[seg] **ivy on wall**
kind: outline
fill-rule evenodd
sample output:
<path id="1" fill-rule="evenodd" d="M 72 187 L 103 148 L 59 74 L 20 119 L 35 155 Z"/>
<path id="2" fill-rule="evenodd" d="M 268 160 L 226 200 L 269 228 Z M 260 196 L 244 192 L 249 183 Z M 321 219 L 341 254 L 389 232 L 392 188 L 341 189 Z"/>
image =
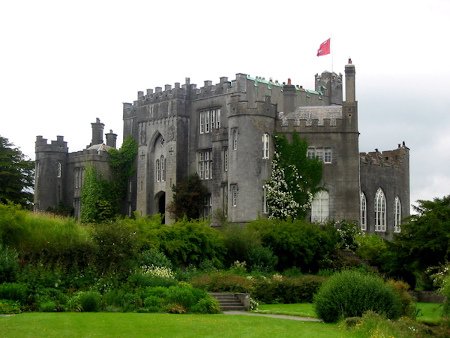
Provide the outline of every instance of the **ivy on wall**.
<path id="1" fill-rule="evenodd" d="M 109 161 L 111 172 L 111 179 L 107 180 L 92 166 L 86 167 L 85 176 L 81 196 L 81 207 L 80 216 L 82 222 L 101 222 L 112 219 L 120 213 L 122 202 L 126 199 L 128 182 L 135 172 L 135 159 L 137 155 L 137 144 L 131 137 L 124 140 L 121 149 L 109 149 Z"/>
<path id="2" fill-rule="evenodd" d="M 311 159 L 307 157 L 307 152 L 308 146 L 307 142 L 299 137 L 298 133 L 292 133 L 292 142 L 289 142 L 285 135 L 274 135 L 274 156 L 272 162 L 272 169 L 270 179 L 265 183 L 266 196 L 269 218 L 274 219 L 303 219 L 310 208 L 313 197 L 316 192 L 320 190 L 319 186 L 322 176 L 322 163 L 316 159 Z"/>

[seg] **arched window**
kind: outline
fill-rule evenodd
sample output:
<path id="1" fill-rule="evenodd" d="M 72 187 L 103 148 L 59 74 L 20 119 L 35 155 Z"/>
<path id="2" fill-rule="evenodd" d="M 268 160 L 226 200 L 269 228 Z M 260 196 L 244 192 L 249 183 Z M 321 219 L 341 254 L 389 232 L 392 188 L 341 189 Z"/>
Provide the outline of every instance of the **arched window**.
<path id="1" fill-rule="evenodd" d="M 158 158 L 156 161 L 156 167 L 155 169 L 156 173 L 155 177 L 156 175 L 156 181 L 159 182 L 160 182 L 161 178 L 160 173 L 161 175 L 160 166 L 160 161 Z"/>
<path id="2" fill-rule="evenodd" d="M 57 162 L 57 178 L 61 178 L 62 174 L 62 167 L 61 162 Z"/>
<path id="3" fill-rule="evenodd" d="M 366 231 L 367 229 L 367 202 L 365 194 L 362 192 L 361 191 L 360 198 L 360 226 L 361 230 Z"/>
<path id="4" fill-rule="evenodd" d="M 269 159 L 269 141 L 270 137 L 268 133 L 264 133 L 262 138 L 263 148 L 263 154 L 262 158 L 265 159 Z"/>
<path id="5" fill-rule="evenodd" d="M 402 220 L 401 213 L 401 202 L 399 197 L 397 195 L 395 198 L 394 213 L 395 211 L 394 220 L 394 232 L 397 233 L 401 232 L 401 226 L 400 228 L 401 222 L 401 218 Z"/>
<path id="6" fill-rule="evenodd" d="M 321 191 L 317 193 L 316 193 L 312 202 L 311 207 L 311 222 L 319 222 L 321 223 L 327 221 L 329 217 L 329 195 L 327 191 Z"/>
<path id="7" fill-rule="evenodd" d="M 165 159 L 163 155 L 162 154 L 160 159 L 161 175 L 161 181 L 165 181 L 166 177 L 166 170 L 165 163 Z"/>
<path id="8" fill-rule="evenodd" d="M 385 232 L 386 230 L 386 199 L 383 191 L 380 187 L 376 192 L 375 199 L 375 231 L 381 232 Z"/>

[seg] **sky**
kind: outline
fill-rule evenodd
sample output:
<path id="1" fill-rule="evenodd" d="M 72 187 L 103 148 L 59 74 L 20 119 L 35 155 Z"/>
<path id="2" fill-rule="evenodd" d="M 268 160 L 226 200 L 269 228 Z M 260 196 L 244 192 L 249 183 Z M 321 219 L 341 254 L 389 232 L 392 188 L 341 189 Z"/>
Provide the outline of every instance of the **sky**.
<path id="1" fill-rule="evenodd" d="M 360 151 L 391 150 L 404 141 L 410 150 L 411 202 L 450 195 L 450 68 L 448 35 L 450 31 L 450 0 L 309 1 L 297 0 L 260 1 L 214 0 L 128 1 L 79 0 L 75 1 L 23 0 L 19 1 L 1 1 L 0 7 L 0 134 L 21 149 L 24 154 L 34 160 L 34 144 L 37 134 L 54 141 L 57 135 L 63 135 L 71 151 L 83 150 L 91 141 L 91 124 L 98 117 L 105 125 L 105 133 L 111 129 L 118 134 L 118 145 L 122 142 L 122 103 L 136 100 L 137 92 L 178 82 L 184 83 L 186 77 L 201 87 L 206 79 L 217 83 L 222 75 L 232 80 L 238 72 L 286 82 L 289 77 L 293 83 L 314 90 L 314 74 L 327 70 L 342 73 L 350 56 L 356 68 L 356 96 L 359 108 Z M 331 37 L 331 55 L 316 57 L 320 43 Z"/>

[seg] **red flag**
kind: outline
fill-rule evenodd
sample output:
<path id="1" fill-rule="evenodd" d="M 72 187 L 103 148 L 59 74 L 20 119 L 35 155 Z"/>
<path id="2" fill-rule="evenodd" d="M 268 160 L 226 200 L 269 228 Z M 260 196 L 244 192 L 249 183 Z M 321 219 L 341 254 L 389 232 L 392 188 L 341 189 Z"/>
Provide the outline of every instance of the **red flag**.
<path id="1" fill-rule="evenodd" d="M 317 57 L 322 56 L 330 54 L 330 38 L 329 38 L 321 44 L 317 52 Z"/>

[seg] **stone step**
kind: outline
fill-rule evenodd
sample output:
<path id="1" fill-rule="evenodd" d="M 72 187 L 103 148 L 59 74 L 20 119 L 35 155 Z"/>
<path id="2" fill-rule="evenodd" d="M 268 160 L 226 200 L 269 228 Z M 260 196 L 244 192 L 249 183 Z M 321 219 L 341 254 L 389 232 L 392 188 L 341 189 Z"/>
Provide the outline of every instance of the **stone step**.
<path id="1" fill-rule="evenodd" d="M 217 299 L 218 302 L 222 311 L 245 311 L 246 309 L 244 305 L 241 301 L 235 294 L 231 293 L 211 292 L 210 295 Z"/>

